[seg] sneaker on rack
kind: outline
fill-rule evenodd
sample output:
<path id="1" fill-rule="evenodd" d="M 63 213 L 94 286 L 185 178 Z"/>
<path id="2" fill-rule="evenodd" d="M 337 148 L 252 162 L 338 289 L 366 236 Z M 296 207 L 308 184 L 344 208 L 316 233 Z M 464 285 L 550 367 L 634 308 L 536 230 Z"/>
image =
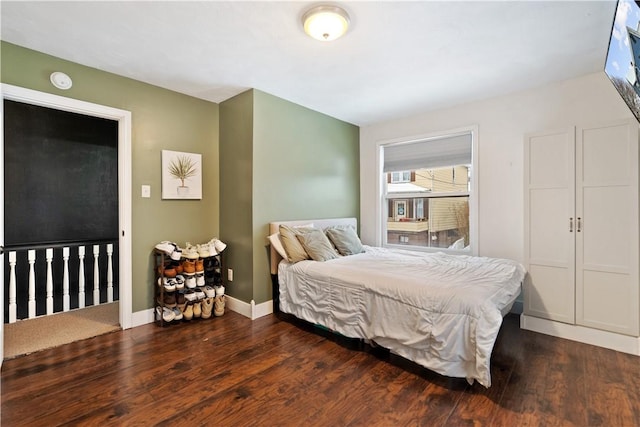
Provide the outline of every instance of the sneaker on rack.
<path id="1" fill-rule="evenodd" d="M 162 319 L 165 322 L 170 322 L 175 319 L 175 315 L 172 310 L 166 307 L 157 306 L 156 309 L 156 319 L 158 320 Z"/>
<path id="2" fill-rule="evenodd" d="M 184 291 L 184 297 L 187 302 L 194 302 L 198 299 L 194 290 L 190 289 L 188 289 Z"/>
<path id="3" fill-rule="evenodd" d="M 199 259 L 195 261 L 195 272 L 198 273 L 203 273 L 204 271 L 204 264 L 203 259 Z"/>
<path id="4" fill-rule="evenodd" d="M 188 321 L 192 320 L 193 316 L 193 306 L 190 302 L 186 302 L 184 305 L 180 306 L 180 310 L 182 311 L 183 315 L 183 319 Z"/>
<path id="5" fill-rule="evenodd" d="M 198 259 L 199 257 L 197 249 L 197 247 L 192 245 L 188 242 L 187 242 L 185 247 L 182 251 L 182 257 L 187 259 L 194 260 Z"/>
<path id="6" fill-rule="evenodd" d="M 218 239 L 216 238 L 214 238 L 214 246 L 216 250 L 216 251 L 219 255 L 221 253 L 226 249 L 227 245 Z"/>
<path id="7" fill-rule="evenodd" d="M 193 303 L 193 316 L 196 317 L 201 317 L 202 311 L 201 304 L 198 300 L 198 302 Z"/>
<path id="8" fill-rule="evenodd" d="M 197 288 L 194 290 L 197 299 L 200 300 L 204 299 L 207 296 L 201 288 Z"/>
<path id="9" fill-rule="evenodd" d="M 201 273 L 196 273 L 195 277 L 196 279 L 196 285 L 199 286 L 205 286 L 205 280 L 204 275 L 201 271 Z"/>
<path id="10" fill-rule="evenodd" d="M 173 307 L 172 310 L 174 314 L 174 319 L 177 320 L 182 320 L 183 318 L 183 314 L 181 310 L 177 307 Z"/>
<path id="11" fill-rule="evenodd" d="M 211 286 L 208 285 L 203 288 L 206 297 L 211 298 L 215 297 L 216 295 L 215 289 Z"/>
<path id="12" fill-rule="evenodd" d="M 182 265 L 183 267 L 183 274 L 188 276 L 191 275 L 195 274 L 195 270 L 196 265 L 195 264 L 195 260 L 191 260 L 187 259 L 185 260 L 184 260 Z"/>
<path id="13" fill-rule="evenodd" d="M 185 280 L 185 285 L 187 288 L 192 289 L 196 287 L 196 280 L 195 275 L 190 275 L 192 276 L 187 276 Z"/>
<path id="14" fill-rule="evenodd" d="M 220 295 L 215 297 L 214 308 L 214 315 L 218 317 L 224 315 L 225 307 L 225 297 L 224 295 Z"/>
<path id="15" fill-rule="evenodd" d="M 207 258 L 211 256 L 210 248 L 208 244 L 198 244 L 196 248 L 197 251 L 200 258 Z"/>
<path id="16" fill-rule="evenodd" d="M 185 281 L 184 276 L 180 275 L 178 275 L 173 279 L 175 282 L 175 288 L 176 290 L 180 290 L 184 289 L 184 285 Z"/>
<path id="17" fill-rule="evenodd" d="M 201 316 L 203 319 L 207 319 L 211 317 L 214 304 L 214 299 L 212 298 L 205 298 L 201 303 L 201 312 L 202 310 Z"/>
<path id="18" fill-rule="evenodd" d="M 215 296 L 220 296 L 225 294 L 225 287 L 221 285 L 217 285 L 216 287 L 215 285 Z"/>

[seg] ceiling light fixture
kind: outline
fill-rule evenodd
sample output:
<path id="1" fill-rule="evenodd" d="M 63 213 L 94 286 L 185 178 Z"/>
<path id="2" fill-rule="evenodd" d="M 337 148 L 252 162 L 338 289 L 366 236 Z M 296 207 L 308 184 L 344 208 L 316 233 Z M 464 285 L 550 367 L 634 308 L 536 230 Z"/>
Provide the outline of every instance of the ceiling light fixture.
<path id="1" fill-rule="evenodd" d="M 346 11 L 339 7 L 335 6 L 322 5 L 313 8 L 307 11 L 302 17 L 302 21 L 305 32 L 310 36 L 321 41 L 332 41 L 342 36 L 347 31 L 350 20 L 349 16 Z"/>
<path id="2" fill-rule="evenodd" d="M 53 72 L 50 76 L 50 80 L 53 85 L 57 88 L 62 90 L 66 90 L 72 87 L 72 81 L 70 77 L 66 74 L 62 72 Z"/>

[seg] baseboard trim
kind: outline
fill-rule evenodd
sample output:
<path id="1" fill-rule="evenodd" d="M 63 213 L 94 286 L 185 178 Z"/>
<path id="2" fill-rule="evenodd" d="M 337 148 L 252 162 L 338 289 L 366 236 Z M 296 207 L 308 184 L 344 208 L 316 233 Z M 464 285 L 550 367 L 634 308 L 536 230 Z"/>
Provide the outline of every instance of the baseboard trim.
<path id="1" fill-rule="evenodd" d="M 226 298 L 226 308 L 253 320 L 273 313 L 273 301 L 270 300 L 260 304 L 256 304 L 252 299 L 251 304 L 227 295 Z M 154 308 L 144 310 L 132 313 L 132 327 L 140 326 L 154 322 Z"/>
<path id="2" fill-rule="evenodd" d="M 273 313 L 273 301 L 271 300 L 258 304 L 253 300 L 249 303 L 243 301 L 229 296 L 227 296 L 227 307 L 231 310 L 253 320 L 267 315 Z"/>
<path id="3" fill-rule="evenodd" d="M 132 327 L 140 326 L 154 322 L 154 307 L 149 309 L 140 311 L 132 313 Z"/>
<path id="4" fill-rule="evenodd" d="M 570 340 L 606 348 L 634 355 L 640 356 L 640 338 L 589 328 L 577 325 L 572 325 L 540 318 L 529 316 L 522 314 L 520 318 L 520 325 L 522 329 L 528 330 Z"/>

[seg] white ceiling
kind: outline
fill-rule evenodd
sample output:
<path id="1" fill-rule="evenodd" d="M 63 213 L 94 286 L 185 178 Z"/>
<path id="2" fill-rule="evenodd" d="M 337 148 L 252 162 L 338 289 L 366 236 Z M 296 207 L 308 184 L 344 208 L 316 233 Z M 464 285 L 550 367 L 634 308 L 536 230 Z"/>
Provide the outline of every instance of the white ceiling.
<path id="1" fill-rule="evenodd" d="M 6 41 L 86 65 L 218 103 L 252 87 L 356 125 L 364 125 L 516 91 L 603 70 L 616 1 L 437 2 L 433 1 L 343 1 L 338 3 L 351 15 L 351 30 L 342 38 L 328 44 L 311 39 L 303 33 L 300 17 L 314 2 L 175 1 L 171 2 L 128 1 L 114 2 L 73 1 L 69 2 L 1 2 L 1 38 Z"/>

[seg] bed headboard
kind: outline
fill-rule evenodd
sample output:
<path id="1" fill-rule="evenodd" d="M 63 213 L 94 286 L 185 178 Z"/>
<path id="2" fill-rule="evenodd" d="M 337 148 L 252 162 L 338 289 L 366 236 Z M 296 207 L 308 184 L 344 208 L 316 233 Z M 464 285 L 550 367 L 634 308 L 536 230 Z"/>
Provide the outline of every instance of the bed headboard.
<path id="1" fill-rule="evenodd" d="M 314 227 L 324 229 L 331 226 L 352 226 L 357 230 L 357 218 L 335 218 L 333 219 L 314 219 L 304 220 L 282 221 L 278 221 L 269 223 L 269 235 L 279 232 L 279 225 L 299 226 L 313 223 Z M 272 275 L 276 275 L 278 270 L 278 265 L 282 258 L 274 248 L 270 246 L 270 270 Z"/>

